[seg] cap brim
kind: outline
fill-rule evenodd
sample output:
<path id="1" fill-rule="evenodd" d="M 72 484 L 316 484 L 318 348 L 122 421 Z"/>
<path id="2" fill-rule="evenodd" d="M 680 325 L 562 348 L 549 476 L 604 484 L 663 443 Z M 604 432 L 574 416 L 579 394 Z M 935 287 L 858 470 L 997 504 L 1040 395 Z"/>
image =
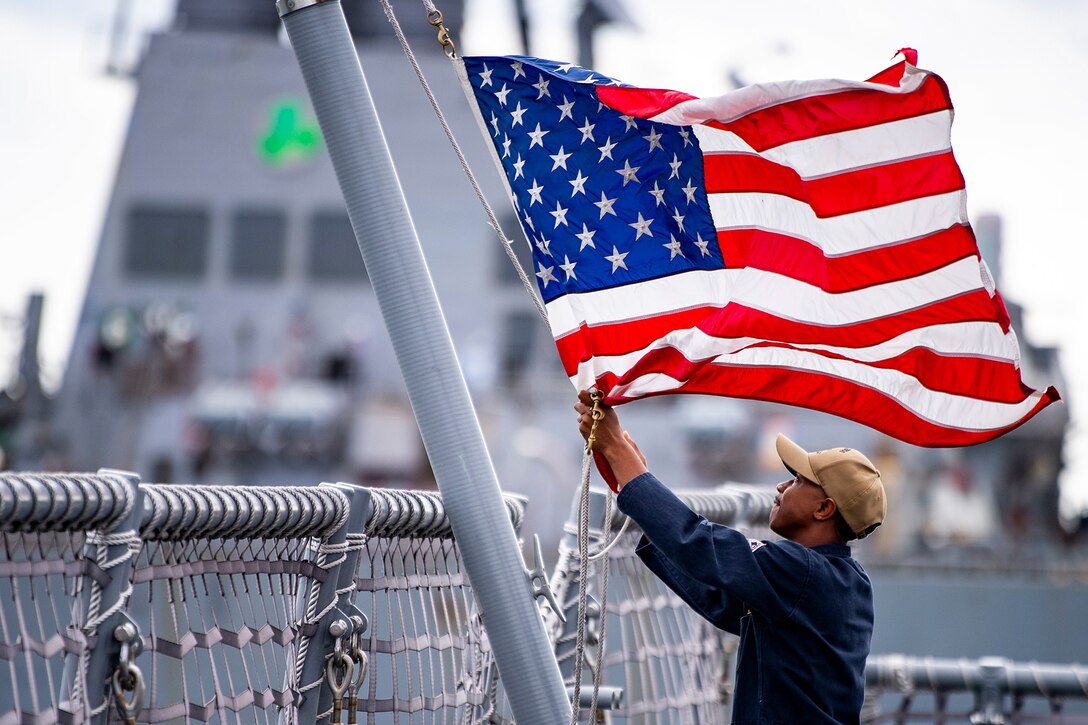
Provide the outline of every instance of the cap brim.
<path id="1" fill-rule="evenodd" d="M 785 467 L 792 473 L 801 475 L 811 481 L 819 483 L 809 461 L 809 453 L 782 434 L 778 434 L 776 441 L 776 450 Z"/>

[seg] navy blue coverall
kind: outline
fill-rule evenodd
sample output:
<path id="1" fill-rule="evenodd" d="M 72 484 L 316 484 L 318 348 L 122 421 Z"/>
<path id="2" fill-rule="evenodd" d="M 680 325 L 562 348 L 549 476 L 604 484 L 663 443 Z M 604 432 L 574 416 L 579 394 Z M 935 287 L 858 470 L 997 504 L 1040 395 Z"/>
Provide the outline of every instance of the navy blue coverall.
<path id="1" fill-rule="evenodd" d="M 791 541 L 755 542 L 730 527 L 710 523 L 696 514 L 652 475 L 646 472 L 625 485 L 617 498 L 618 507 L 638 523 L 647 536 L 636 551 L 645 564 L 693 609 L 717 627 L 740 636 L 733 715 L 733 725 L 793 725 L 858 724 L 864 691 L 864 666 L 870 647 L 874 618 L 872 585 L 846 545 L 806 547 Z"/>

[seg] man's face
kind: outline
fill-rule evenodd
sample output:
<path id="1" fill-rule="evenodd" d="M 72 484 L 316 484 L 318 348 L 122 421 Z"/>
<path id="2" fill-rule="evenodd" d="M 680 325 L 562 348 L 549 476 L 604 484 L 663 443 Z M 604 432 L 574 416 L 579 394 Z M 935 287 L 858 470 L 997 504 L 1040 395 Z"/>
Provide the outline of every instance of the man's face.
<path id="1" fill-rule="evenodd" d="M 788 540 L 813 522 L 813 514 L 823 501 L 828 498 L 823 488 L 802 476 L 798 475 L 791 479 L 780 483 L 777 487 L 778 494 L 775 498 L 769 517 L 769 527 L 777 534 Z"/>

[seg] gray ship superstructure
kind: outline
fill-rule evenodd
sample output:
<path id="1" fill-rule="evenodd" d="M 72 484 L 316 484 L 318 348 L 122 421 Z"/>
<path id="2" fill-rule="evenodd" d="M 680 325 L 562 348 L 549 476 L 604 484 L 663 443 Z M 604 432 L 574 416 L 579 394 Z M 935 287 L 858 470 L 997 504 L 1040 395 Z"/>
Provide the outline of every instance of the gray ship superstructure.
<path id="1" fill-rule="evenodd" d="M 181 0 L 173 30 L 153 35 L 136 75 L 139 90 L 62 391 L 61 426 L 71 468 L 119 465 L 187 480 L 236 469 L 284 473 L 312 463 L 345 476 L 417 477 L 425 464 L 406 409 L 400 380 L 343 203 L 292 53 L 267 2 L 212 3 Z M 559 370 L 545 346 L 546 332 L 534 314 L 379 8 L 348 2 L 346 10 L 411 210 L 472 387 L 485 391 L 531 380 L 566 381 L 553 375 L 530 375 L 534 367 Z M 454 76 L 418 6 L 406 4 L 401 13 L 424 66 L 475 167 L 489 172 L 491 166 Z M 484 172 L 482 183 L 492 199 L 504 199 L 496 176 Z M 445 7 L 449 22 L 459 23 L 460 7 Z"/>

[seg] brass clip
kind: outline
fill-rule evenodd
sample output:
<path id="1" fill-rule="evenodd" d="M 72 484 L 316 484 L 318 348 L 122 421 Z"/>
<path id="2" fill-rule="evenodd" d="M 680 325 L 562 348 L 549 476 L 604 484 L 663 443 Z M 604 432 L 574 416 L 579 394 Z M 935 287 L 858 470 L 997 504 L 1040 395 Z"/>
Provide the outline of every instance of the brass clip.
<path id="1" fill-rule="evenodd" d="M 589 435 L 586 442 L 586 453 L 592 452 L 596 437 L 596 432 L 599 421 L 604 418 L 604 412 L 600 406 L 600 401 L 604 398 L 598 389 L 594 388 L 589 391 L 593 404 L 591 415 L 592 421 Z"/>
<path id="2" fill-rule="evenodd" d="M 456 48 L 449 31 L 443 24 L 443 15 L 438 9 L 428 13 L 428 22 L 437 29 L 437 40 L 441 45 L 444 53 L 449 59 L 453 59 L 456 55 Z"/>

